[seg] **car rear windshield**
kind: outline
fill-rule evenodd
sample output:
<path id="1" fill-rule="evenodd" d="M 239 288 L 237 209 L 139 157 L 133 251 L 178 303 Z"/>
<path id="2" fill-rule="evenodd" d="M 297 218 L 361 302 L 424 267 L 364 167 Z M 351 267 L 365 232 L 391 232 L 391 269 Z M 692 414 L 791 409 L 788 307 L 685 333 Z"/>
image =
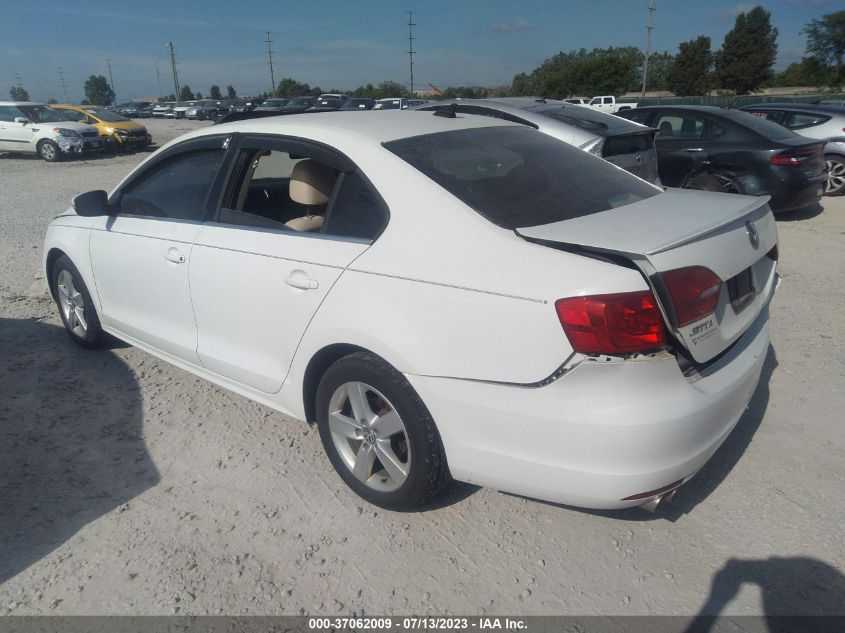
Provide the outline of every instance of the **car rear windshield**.
<path id="1" fill-rule="evenodd" d="M 745 127 L 768 139 L 777 140 L 798 137 L 795 133 L 775 122 L 766 120 L 744 111 L 734 110 L 726 110 L 721 113 L 726 118 L 740 124 Z"/>
<path id="2" fill-rule="evenodd" d="M 660 190 L 593 155 L 527 127 L 513 127 L 468 129 L 417 136 L 385 143 L 384 147 L 410 164 L 496 225 L 508 229 L 542 225 L 592 214 L 633 203 L 658 194 Z"/>

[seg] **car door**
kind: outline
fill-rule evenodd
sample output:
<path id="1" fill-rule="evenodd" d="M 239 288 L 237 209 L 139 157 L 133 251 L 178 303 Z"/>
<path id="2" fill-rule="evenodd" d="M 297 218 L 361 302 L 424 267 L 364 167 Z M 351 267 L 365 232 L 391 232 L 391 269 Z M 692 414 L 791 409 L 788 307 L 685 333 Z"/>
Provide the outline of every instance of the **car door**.
<path id="1" fill-rule="evenodd" d="M 205 226 L 194 241 L 190 274 L 191 293 L 198 330 L 198 355 L 205 368 L 261 392 L 274 393 L 280 390 L 298 345 L 313 315 L 347 266 L 367 249 L 387 221 L 387 212 L 379 196 L 347 160 L 300 140 L 258 137 L 244 138 L 233 161 L 232 175 L 216 219 Z M 296 165 L 304 161 L 319 162 L 333 180 L 331 196 L 326 205 L 302 206 L 291 197 L 290 178 L 296 179 Z M 302 219 L 322 217 L 322 226 Z"/>
<path id="2" fill-rule="evenodd" d="M 699 166 L 708 159 L 710 149 L 709 128 L 706 118 L 695 111 L 677 110 L 660 111 L 654 119 L 653 125 L 658 131 L 655 141 L 658 160 L 659 175 L 663 185 L 671 187 L 682 187 L 690 175 L 694 173 Z"/>
<path id="3" fill-rule="evenodd" d="M 90 236 L 90 252 L 102 323 L 156 349 L 186 361 L 199 364 L 196 351 L 197 333 L 190 297 L 188 272 L 191 261 L 192 242 L 203 226 L 209 199 L 225 156 L 225 137 L 213 136 L 185 142 L 172 148 L 136 173 L 112 196 L 113 215 L 97 219 Z"/>
<path id="4" fill-rule="evenodd" d="M 0 106 L 0 151 L 29 151 L 33 149 L 32 142 L 34 135 L 31 123 L 21 123 L 14 120 L 25 116 L 16 106 Z"/>

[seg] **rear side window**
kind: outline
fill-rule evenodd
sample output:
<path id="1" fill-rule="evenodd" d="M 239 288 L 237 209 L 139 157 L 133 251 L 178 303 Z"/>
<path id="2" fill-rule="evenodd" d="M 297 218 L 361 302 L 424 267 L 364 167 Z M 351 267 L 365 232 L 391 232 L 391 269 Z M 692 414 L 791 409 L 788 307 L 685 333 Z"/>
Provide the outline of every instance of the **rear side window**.
<path id="1" fill-rule="evenodd" d="M 387 215 L 383 205 L 360 175 L 356 171 L 344 174 L 340 187 L 333 204 L 329 212 L 324 232 L 329 235 L 367 239 L 373 239 L 379 234 L 386 223 Z"/>
<path id="2" fill-rule="evenodd" d="M 658 189 L 588 153 L 526 127 L 490 127 L 424 135 L 385 143 L 385 147 L 417 169 L 496 225 L 508 229 L 540 225 L 588 215 L 635 202 L 656 195 Z"/>
<path id="3" fill-rule="evenodd" d="M 611 156 L 642 153 L 654 148 L 652 137 L 652 132 L 613 137 L 607 137 L 603 147 L 603 156 Z"/>
<path id="4" fill-rule="evenodd" d="M 675 140 L 680 139 L 684 140 L 704 138 L 706 128 L 704 119 L 696 116 L 676 114 L 663 114 L 658 117 L 655 127 L 658 127 L 658 138 L 662 140 Z"/>
<path id="5" fill-rule="evenodd" d="M 121 194 L 119 205 L 119 213 L 183 220 L 203 220 L 208 196 L 218 173 L 224 154 L 223 149 L 208 149 L 180 154 L 171 159 L 152 167 L 137 180 L 131 183 Z"/>
<path id="6" fill-rule="evenodd" d="M 652 113 L 650 110 L 628 110 L 620 113 L 617 115 L 627 119 L 641 124 L 646 125 L 649 118 Z"/>
<path id="7" fill-rule="evenodd" d="M 801 112 L 788 112 L 784 121 L 784 125 L 790 129 L 801 129 L 818 125 L 827 122 L 831 117 L 823 115 Z"/>

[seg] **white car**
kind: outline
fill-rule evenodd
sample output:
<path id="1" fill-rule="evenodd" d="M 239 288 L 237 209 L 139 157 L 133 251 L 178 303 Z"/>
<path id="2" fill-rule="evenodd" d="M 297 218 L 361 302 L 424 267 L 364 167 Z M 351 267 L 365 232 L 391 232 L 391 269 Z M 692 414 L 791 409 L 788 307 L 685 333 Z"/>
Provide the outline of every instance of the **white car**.
<path id="1" fill-rule="evenodd" d="M 43 254 L 46 278 L 71 338 L 83 346 L 96 346 L 103 330 L 199 376 L 293 417 L 317 424 L 328 457 L 344 482 L 369 502 L 392 509 L 418 508 L 452 478 L 536 498 L 599 509 L 653 504 L 694 476 L 728 436 L 754 393 L 769 345 L 768 307 L 776 286 L 777 232 L 766 199 L 686 190 L 664 191 L 596 157 L 525 126 L 486 117 L 420 112 L 339 112 L 334 115 L 254 119 L 206 128 L 181 136 L 149 157 L 112 190 L 84 193 L 48 227 Z"/>
<path id="2" fill-rule="evenodd" d="M 33 153 L 45 160 L 51 162 L 57 161 L 68 155 L 76 155 L 88 152 L 98 152 L 104 150 L 104 143 L 100 138 L 98 129 L 91 125 L 69 121 L 60 113 L 45 104 L 29 102 L 0 101 L 0 152 Z"/>

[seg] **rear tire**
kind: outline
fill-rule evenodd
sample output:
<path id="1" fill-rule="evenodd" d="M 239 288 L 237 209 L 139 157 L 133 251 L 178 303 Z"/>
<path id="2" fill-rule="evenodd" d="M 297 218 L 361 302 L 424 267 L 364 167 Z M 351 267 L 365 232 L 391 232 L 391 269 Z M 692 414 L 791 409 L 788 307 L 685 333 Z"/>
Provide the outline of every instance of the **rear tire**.
<path id="1" fill-rule="evenodd" d="M 825 158 L 828 170 L 828 178 L 824 195 L 829 196 L 839 196 L 845 194 L 845 156 L 837 155 L 826 155 Z"/>
<path id="2" fill-rule="evenodd" d="M 40 141 L 37 147 L 37 152 L 40 158 L 48 162 L 57 162 L 61 160 L 62 156 L 61 152 L 57 144 L 50 140 L 45 139 L 45 140 Z"/>
<path id="3" fill-rule="evenodd" d="M 317 425 L 326 454 L 338 474 L 353 491 L 372 504 L 395 511 L 409 511 L 420 507 L 435 495 L 451 480 L 440 437 L 430 413 L 405 377 L 382 359 L 368 352 L 358 352 L 342 358 L 329 367 L 320 381 L 316 396 Z"/>
<path id="4" fill-rule="evenodd" d="M 95 348 L 101 340 L 103 334 L 98 316 L 89 292 L 78 270 L 69 258 L 65 255 L 61 255 L 54 264 L 52 272 L 51 286 L 65 329 L 73 341 L 84 348 Z"/>
<path id="5" fill-rule="evenodd" d="M 731 193 L 742 194 L 741 189 L 734 179 L 725 175 L 714 173 L 702 173 L 690 179 L 683 187 L 683 188 L 724 193 Z"/>

